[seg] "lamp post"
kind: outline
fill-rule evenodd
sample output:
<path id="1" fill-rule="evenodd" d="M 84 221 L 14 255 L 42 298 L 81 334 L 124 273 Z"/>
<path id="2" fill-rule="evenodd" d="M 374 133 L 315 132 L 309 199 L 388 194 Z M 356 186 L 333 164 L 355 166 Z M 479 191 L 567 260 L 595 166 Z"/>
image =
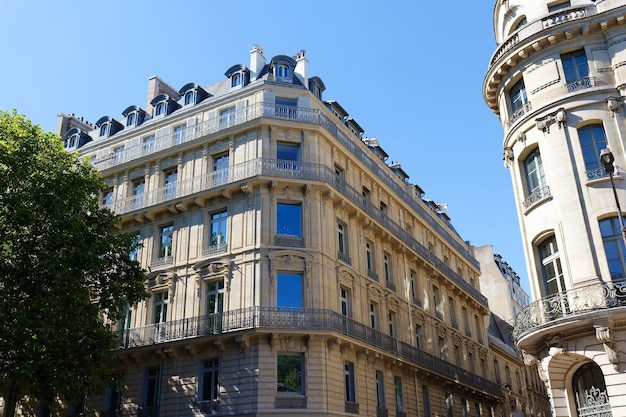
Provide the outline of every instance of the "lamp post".
<path id="1" fill-rule="evenodd" d="M 618 217 L 621 230 L 622 237 L 625 247 L 626 245 L 626 227 L 625 227 L 621 209 L 613 178 L 614 168 L 614 157 L 610 149 L 606 148 L 601 150 L 600 157 L 601 161 L 604 166 L 606 171 L 609 175 L 611 185 L 614 195 L 615 201 L 617 208 Z"/>

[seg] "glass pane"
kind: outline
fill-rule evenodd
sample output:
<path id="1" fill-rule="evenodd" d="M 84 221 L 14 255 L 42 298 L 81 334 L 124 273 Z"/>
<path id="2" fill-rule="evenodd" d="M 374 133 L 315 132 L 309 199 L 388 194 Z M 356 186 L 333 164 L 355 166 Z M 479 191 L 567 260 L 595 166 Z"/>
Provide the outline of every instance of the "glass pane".
<path id="1" fill-rule="evenodd" d="M 279 144 L 277 148 L 277 159 L 281 160 L 300 161 L 300 149 L 298 145 Z"/>
<path id="2" fill-rule="evenodd" d="M 282 307 L 292 307 L 299 308 L 303 307 L 303 297 L 302 276 L 299 274 L 294 274 L 280 273 L 277 277 L 278 284 L 277 287 L 277 306 Z"/>
<path id="3" fill-rule="evenodd" d="M 302 236 L 301 223 L 301 205 L 285 204 L 279 203 L 277 206 L 277 234 L 298 236 Z"/>
<path id="4" fill-rule="evenodd" d="M 282 392 L 303 393 L 303 355 L 297 355 L 279 354 L 277 358 L 277 391 Z"/>

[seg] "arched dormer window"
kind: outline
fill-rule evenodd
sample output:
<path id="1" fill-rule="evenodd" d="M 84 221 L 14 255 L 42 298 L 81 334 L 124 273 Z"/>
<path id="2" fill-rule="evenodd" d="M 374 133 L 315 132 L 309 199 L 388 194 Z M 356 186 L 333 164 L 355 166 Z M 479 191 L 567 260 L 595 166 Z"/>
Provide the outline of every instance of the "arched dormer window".
<path id="1" fill-rule="evenodd" d="M 75 127 L 66 132 L 63 138 L 64 140 L 64 148 L 68 150 L 75 150 L 79 148 L 85 144 L 91 141 L 92 139 L 88 134 L 82 131 L 79 128 Z"/>
<path id="2" fill-rule="evenodd" d="M 156 117 L 165 116 L 170 114 L 174 111 L 181 107 L 176 101 L 174 101 L 168 94 L 159 94 L 151 100 L 150 104 L 154 107 L 154 111 L 153 116 Z"/>
<path id="3" fill-rule="evenodd" d="M 284 55 L 280 55 L 273 58 L 270 63 L 270 67 L 272 70 L 276 81 L 287 82 L 293 82 L 293 72 L 296 65 L 296 61 L 292 58 Z"/>
<path id="4" fill-rule="evenodd" d="M 95 126 L 99 131 L 98 136 L 101 138 L 105 138 L 113 135 L 124 128 L 122 124 L 117 121 L 109 116 L 103 116 L 96 122 Z"/>
<path id="5" fill-rule="evenodd" d="M 309 90 L 320 100 L 322 100 L 322 94 L 324 90 L 325 92 L 325 86 L 323 82 L 319 77 L 315 76 L 310 78 L 308 83 L 309 85 Z"/>
<path id="6" fill-rule="evenodd" d="M 229 68 L 225 73 L 226 77 L 230 78 L 230 88 L 238 88 L 246 86 L 249 82 L 250 76 L 249 77 L 250 70 L 243 65 L 237 64 Z"/>
<path id="7" fill-rule="evenodd" d="M 146 112 L 139 107 L 135 105 L 131 105 L 124 110 L 122 114 L 126 119 L 126 127 L 133 127 L 141 125 L 144 121 L 146 116 Z"/>
<path id="8" fill-rule="evenodd" d="M 194 105 L 199 103 L 208 97 L 210 97 L 210 95 L 196 83 L 188 83 L 179 90 L 180 97 L 183 97 L 182 102 L 184 106 L 189 106 Z"/>

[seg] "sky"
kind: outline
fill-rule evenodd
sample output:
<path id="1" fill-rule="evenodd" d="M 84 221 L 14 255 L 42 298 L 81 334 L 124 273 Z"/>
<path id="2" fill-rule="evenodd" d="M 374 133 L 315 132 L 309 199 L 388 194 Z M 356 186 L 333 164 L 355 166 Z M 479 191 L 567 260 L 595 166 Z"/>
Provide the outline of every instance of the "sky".
<path id="1" fill-rule="evenodd" d="M 261 46 L 268 61 L 275 55 L 295 55 L 304 48 L 308 62 L 309 77 L 318 75 L 325 84 L 324 100 L 337 100 L 363 128 L 367 137 L 376 137 L 389 156 L 388 162 L 399 162 L 408 176 L 426 192 L 425 197 L 446 205 L 453 224 L 463 239 L 475 246 L 490 245 L 521 277 L 523 289 L 530 293 L 509 169 L 504 167 L 502 159 L 503 132 L 497 116 L 484 103 L 481 87 L 496 45 L 493 32 L 493 0 L 443 2 L 407 0 L 319 0 L 315 2 L 281 2 L 190 0 L 168 1 L 152 0 L 28 1 L 0 0 L 0 37 L 4 40 L 0 57 L 0 110 L 16 110 L 47 131 L 56 131 L 57 114 L 74 113 L 93 123 L 106 114 L 118 119 L 125 108 L 134 103 L 145 109 L 148 79 L 155 74 L 178 90 L 189 81 L 205 86 L 224 79 L 226 70 L 235 64 L 249 65 L 249 52 L 254 44 Z"/>

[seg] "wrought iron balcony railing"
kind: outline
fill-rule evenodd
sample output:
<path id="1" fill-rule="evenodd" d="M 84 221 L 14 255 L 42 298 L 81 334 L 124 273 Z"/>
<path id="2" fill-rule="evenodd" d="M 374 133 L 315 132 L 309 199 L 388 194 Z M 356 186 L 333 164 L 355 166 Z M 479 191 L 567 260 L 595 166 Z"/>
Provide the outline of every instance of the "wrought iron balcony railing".
<path id="1" fill-rule="evenodd" d="M 609 176 L 604 167 L 599 167 L 594 169 L 586 171 L 586 173 L 588 180 L 594 180 L 604 178 L 608 178 Z"/>
<path id="2" fill-rule="evenodd" d="M 568 93 L 579 90 L 593 87 L 598 85 L 598 82 L 596 78 L 590 76 L 579 79 L 567 84 Z"/>
<path id="3" fill-rule="evenodd" d="M 521 311 L 516 318 L 513 335 L 516 340 L 520 339 L 524 334 L 541 326 L 567 320 L 578 317 L 587 313 L 626 306 L 626 281 L 598 283 L 565 291 L 533 302 Z"/>
<path id="4" fill-rule="evenodd" d="M 206 336 L 226 334 L 243 330 L 272 331 L 279 329 L 336 332 L 367 344 L 383 349 L 393 355 L 399 356 L 408 361 L 459 382 L 478 388 L 496 396 L 502 394 L 499 385 L 417 348 L 350 318 L 328 309 L 306 309 L 257 306 L 166 322 L 148 326 L 125 329 L 120 333 L 120 349 L 145 346 Z"/>
<path id="5" fill-rule="evenodd" d="M 528 209 L 540 201 L 547 197 L 551 195 L 549 186 L 546 185 L 537 189 L 531 193 L 523 203 L 524 209 Z"/>
<path id="6" fill-rule="evenodd" d="M 241 124 L 261 117 L 288 120 L 319 125 L 324 128 L 361 162 L 368 167 L 387 188 L 410 206 L 430 227 L 443 236 L 450 237 L 446 239 L 466 261 L 479 269 L 479 263 L 470 253 L 467 247 L 456 241 L 452 236 L 459 236 L 448 221 L 444 221 L 449 228 L 445 228 L 430 216 L 423 202 L 417 200 L 408 189 L 407 184 L 399 184 L 395 177 L 387 167 L 382 167 L 372 154 L 355 143 L 354 138 L 343 132 L 343 127 L 339 127 L 335 122 L 335 118 L 327 117 L 321 109 L 315 109 L 276 105 L 272 103 L 258 103 L 238 110 L 235 117 L 226 125 L 219 122 L 219 117 L 191 126 L 187 126 L 184 135 L 176 132 L 158 137 L 148 146 L 144 144 L 138 144 L 118 152 L 113 152 L 102 156 L 94 161 L 93 165 L 102 170 L 151 154 L 172 148 L 181 144 L 193 141 L 234 125 Z M 234 181 L 218 171 L 193 180 L 194 184 L 205 182 L 204 190 L 207 185 L 215 186 Z M 143 204 L 143 196 L 134 198 L 142 198 L 142 203 L 129 201 L 130 208 L 126 211 L 134 210 L 133 205 L 139 205 Z M 167 194 L 164 189 L 160 189 L 160 195 Z M 289 170 L 283 169 L 281 175 L 287 174 Z M 165 198 L 153 194 L 153 198 Z M 175 194 L 180 193 L 177 185 Z M 343 182 L 335 175 L 338 181 Z"/>
<path id="7" fill-rule="evenodd" d="M 530 111 L 532 107 L 531 102 L 526 102 L 525 104 L 515 111 L 512 114 L 510 118 L 507 122 L 507 127 L 509 128 L 519 120 L 522 116 Z"/>

